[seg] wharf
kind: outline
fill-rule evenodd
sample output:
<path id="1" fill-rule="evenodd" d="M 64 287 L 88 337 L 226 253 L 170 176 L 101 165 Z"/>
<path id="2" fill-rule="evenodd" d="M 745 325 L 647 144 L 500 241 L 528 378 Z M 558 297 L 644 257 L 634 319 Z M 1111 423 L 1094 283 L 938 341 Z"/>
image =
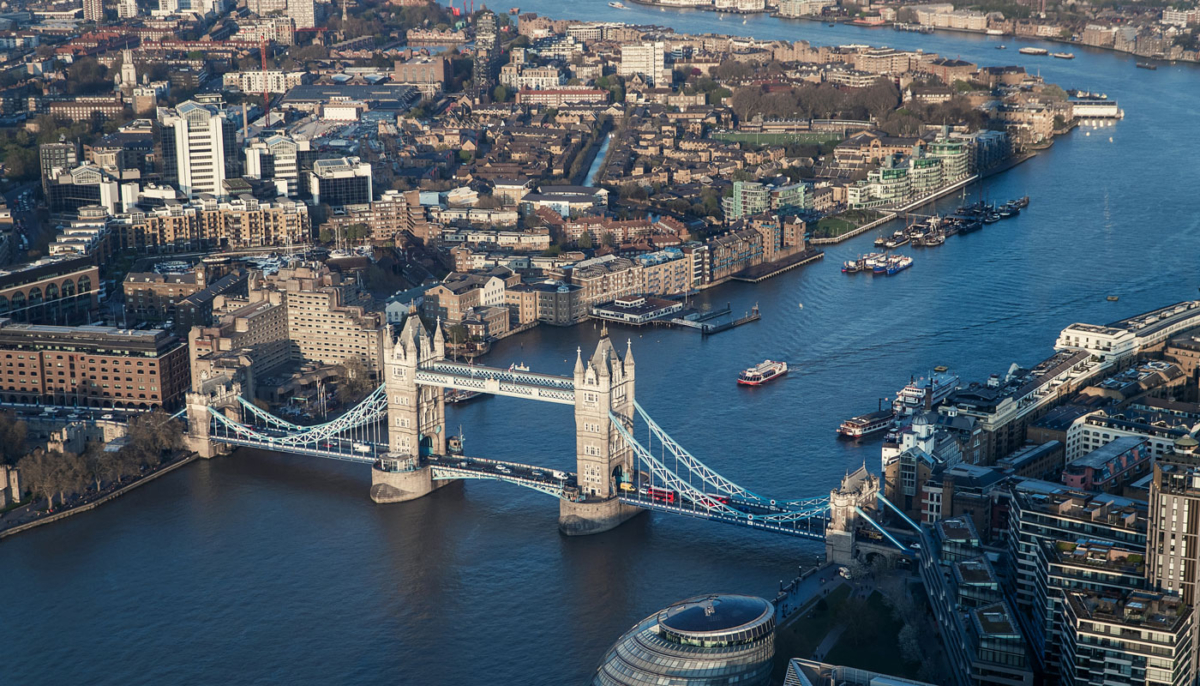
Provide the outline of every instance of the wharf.
<path id="1" fill-rule="evenodd" d="M 824 255 L 823 251 L 811 248 L 772 262 L 760 264 L 746 269 L 733 276 L 732 280 L 750 283 L 758 283 L 803 265 L 822 259 Z"/>
<path id="2" fill-rule="evenodd" d="M 715 325 L 706 325 L 700 330 L 703 336 L 713 335 L 725 331 L 735 328 L 739 326 L 759 320 L 761 316 L 757 303 L 751 311 L 741 318 L 731 321 Z"/>
<path id="3" fill-rule="evenodd" d="M 745 316 L 735 319 L 714 323 L 715 320 L 731 316 L 732 312 L 731 305 L 727 304 L 724 308 L 703 313 L 688 311 L 681 313 L 683 316 L 670 319 L 665 318 L 653 320 L 649 323 L 658 326 L 678 327 L 690 329 L 700 332 L 703 336 L 714 335 L 737 327 L 761 319 L 761 314 L 757 304 Z"/>

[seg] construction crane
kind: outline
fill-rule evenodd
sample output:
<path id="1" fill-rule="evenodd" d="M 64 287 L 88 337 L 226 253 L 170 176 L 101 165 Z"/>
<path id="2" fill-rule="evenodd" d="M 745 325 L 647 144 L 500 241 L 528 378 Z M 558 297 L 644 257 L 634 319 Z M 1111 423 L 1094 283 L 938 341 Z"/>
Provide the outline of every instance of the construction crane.
<path id="1" fill-rule="evenodd" d="M 264 36 L 260 42 L 260 50 L 262 69 L 264 112 L 264 123 L 269 127 L 269 110 L 270 106 L 269 83 L 267 57 L 268 41 Z"/>

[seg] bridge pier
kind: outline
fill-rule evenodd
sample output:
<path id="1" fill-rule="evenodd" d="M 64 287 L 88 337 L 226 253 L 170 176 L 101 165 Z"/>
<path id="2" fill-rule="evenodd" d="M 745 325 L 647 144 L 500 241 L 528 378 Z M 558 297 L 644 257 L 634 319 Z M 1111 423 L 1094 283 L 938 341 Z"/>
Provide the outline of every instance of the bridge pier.
<path id="1" fill-rule="evenodd" d="M 400 458 L 385 458 L 380 464 L 393 465 L 393 469 L 382 469 L 378 466 L 372 466 L 372 484 L 370 490 L 370 497 L 375 502 L 381 504 L 405 502 L 420 498 L 452 482 L 448 480 L 432 480 L 432 469 L 428 466 L 402 471 L 394 467 L 398 464 L 412 459 L 408 456 Z"/>
<path id="2" fill-rule="evenodd" d="M 603 500 L 575 502 L 560 499 L 560 513 L 558 523 L 560 532 L 569 536 L 577 536 L 601 533 L 613 529 L 644 510 L 640 508 L 620 502 L 619 498 L 614 496 Z"/>

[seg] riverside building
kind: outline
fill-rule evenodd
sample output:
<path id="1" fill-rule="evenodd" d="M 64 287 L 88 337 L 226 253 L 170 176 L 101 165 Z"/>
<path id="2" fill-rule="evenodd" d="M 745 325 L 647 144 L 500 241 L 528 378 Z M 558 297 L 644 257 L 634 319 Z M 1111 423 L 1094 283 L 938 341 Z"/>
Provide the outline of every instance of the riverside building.
<path id="1" fill-rule="evenodd" d="M 1143 591 L 1129 591 L 1103 594 L 1091 591 L 1068 592 L 1065 607 L 1065 632 L 1062 683 L 1074 686 L 1137 686 L 1155 684 L 1182 686 L 1193 683 L 1194 675 L 1196 625 L 1193 608 L 1177 596 Z"/>
<path id="2" fill-rule="evenodd" d="M 651 684 L 684 683 L 694 686 L 715 686 L 726 684 L 761 686 L 770 682 L 775 646 L 775 608 L 767 601 L 756 597 L 737 595 L 710 595 L 691 598 L 677 603 L 644 619 L 623 635 L 606 653 L 591 682 L 595 686 L 647 686 Z"/>
<path id="3" fill-rule="evenodd" d="M 78 327 L 20 324 L 0 317 L 0 397 L 8 403 L 65 405 L 87 407 L 149 410 L 154 408 L 175 409 L 188 387 L 188 354 L 186 346 L 180 338 L 165 330 L 132 330 L 93 326 Z"/>

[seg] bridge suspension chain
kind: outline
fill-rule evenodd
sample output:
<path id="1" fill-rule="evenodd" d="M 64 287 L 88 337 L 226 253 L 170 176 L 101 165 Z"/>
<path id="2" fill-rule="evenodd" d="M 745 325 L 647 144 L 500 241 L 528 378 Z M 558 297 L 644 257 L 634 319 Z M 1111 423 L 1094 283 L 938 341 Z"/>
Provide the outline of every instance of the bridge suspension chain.
<path id="1" fill-rule="evenodd" d="M 824 516 L 828 509 L 828 497 L 787 501 L 790 508 L 784 511 L 771 511 L 755 514 L 745 512 L 719 498 L 717 494 L 698 489 L 692 483 L 670 468 L 632 435 L 620 417 L 610 412 L 610 420 L 622 438 L 656 479 L 667 488 L 677 493 L 679 497 L 713 514 L 739 520 L 778 524 L 793 523 Z M 692 457 L 693 462 L 700 465 L 708 473 L 714 475 L 714 480 L 704 479 L 705 483 L 731 483 Z M 745 488 L 739 491 L 723 491 L 722 495 L 738 499 Z M 692 469 L 691 465 L 687 465 L 689 476 L 695 474 L 699 476 L 702 472 Z M 752 504 L 762 507 L 764 499 L 756 496 L 757 500 Z M 671 451 L 678 461 L 684 462 L 679 454 Z"/>
<path id="2" fill-rule="evenodd" d="M 691 454 L 667 434 L 635 400 L 634 406 L 638 414 L 647 425 L 654 436 L 688 469 L 706 482 L 725 492 L 745 499 L 758 501 L 763 503 L 770 502 L 774 505 L 796 505 L 800 506 L 819 501 L 827 502 L 827 498 L 772 501 L 732 482 L 710 468 Z"/>

